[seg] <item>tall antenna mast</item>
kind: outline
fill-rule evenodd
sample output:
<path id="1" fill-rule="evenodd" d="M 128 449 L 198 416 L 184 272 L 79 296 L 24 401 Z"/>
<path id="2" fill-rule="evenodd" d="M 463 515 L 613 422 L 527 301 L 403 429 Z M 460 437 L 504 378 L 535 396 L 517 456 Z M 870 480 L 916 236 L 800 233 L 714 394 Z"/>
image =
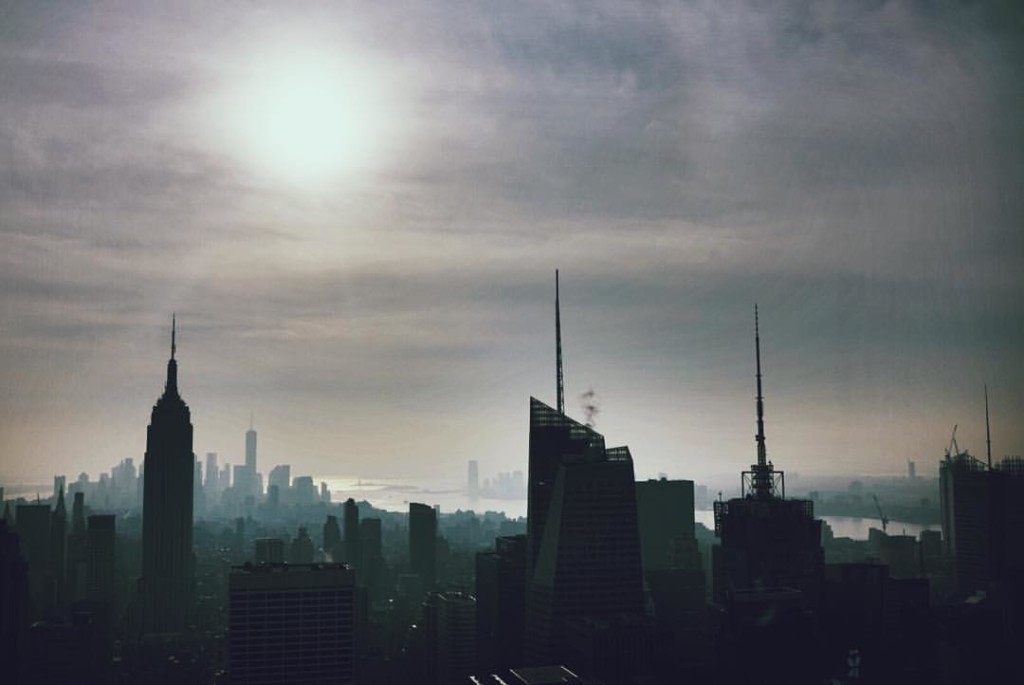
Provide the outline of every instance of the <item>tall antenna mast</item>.
<path id="1" fill-rule="evenodd" d="M 989 416 L 989 409 L 987 391 L 987 382 L 984 386 L 986 421 L 986 431 L 987 453 L 988 469 L 991 470 L 992 466 L 991 440 Z"/>
<path id="2" fill-rule="evenodd" d="M 172 328 L 171 351 L 171 357 L 172 361 L 175 357 L 176 347 L 176 313 L 172 313 Z"/>
<path id="3" fill-rule="evenodd" d="M 556 268 L 556 300 L 555 304 L 556 322 L 556 383 L 557 411 L 564 416 L 565 410 L 563 369 L 561 338 L 560 315 L 559 272 Z"/>
<path id="4" fill-rule="evenodd" d="M 764 401 L 762 385 L 762 378 L 760 348 L 758 307 L 755 302 L 755 343 L 756 365 L 756 378 L 757 394 L 756 399 L 757 433 L 755 437 L 757 445 L 757 463 L 754 468 L 753 479 L 753 489 L 757 497 L 770 497 L 773 490 L 773 478 L 767 462 L 764 428 Z"/>

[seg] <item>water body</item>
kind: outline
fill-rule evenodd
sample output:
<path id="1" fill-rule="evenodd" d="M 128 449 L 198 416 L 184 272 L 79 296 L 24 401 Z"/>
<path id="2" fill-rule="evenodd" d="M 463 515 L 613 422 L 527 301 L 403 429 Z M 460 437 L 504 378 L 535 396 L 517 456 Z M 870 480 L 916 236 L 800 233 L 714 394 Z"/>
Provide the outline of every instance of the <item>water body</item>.
<path id="1" fill-rule="evenodd" d="M 821 516 L 820 518 L 830 526 L 835 537 L 844 537 L 859 540 L 864 540 L 868 539 L 870 528 L 882 529 L 881 519 L 875 518 L 866 518 L 843 516 Z M 889 521 L 887 532 L 891 535 L 908 535 L 917 538 L 923 530 L 940 530 L 941 526 L 937 524 L 917 524 L 898 521 Z M 695 520 L 713 531 L 714 525 L 713 510 L 696 510 L 695 515 Z"/>
<path id="2" fill-rule="evenodd" d="M 442 513 L 452 513 L 458 510 L 471 510 L 479 514 L 489 511 L 504 512 L 509 518 L 526 517 L 527 499 L 509 498 L 469 497 L 462 483 L 441 482 L 425 487 L 419 487 L 398 479 L 361 479 L 349 476 L 337 476 L 318 479 L 327 483 L 334 503 L 343 502 L 350 497 L 357 501 L 365 500 L 377 508 L 389 511 L 408 511 L 409 503 L 416 502 L 439 507 Z"/>
<path id="3" fill-rule="evenodd" d="M 389 511 L 407 512 L 411 501 L 440 507 L 442 513 L 471 510 L 479 514 L 489 511 L 503 512 L 510 518 L 525 517 L 527 513 L 527 499 L 469 497 L 461 482 L 435 482 L 426 487 L 415 486 L 402 479 L 363 479 L 353 476 L 316 477 L 315 482 L 325 481 L 332 492 L 332 502 L 340 503 L 351 497 L 357 501 L 367 501 L 377 508 Z M 821 519 L 831 527 L 835 536 L 863 540 L 868 538 L 870 528 L 882 529 L 879 518 L 864 518 L 844 516 L 822 516 Z M 44 499 L 52 493 L 52 484 L 24 485 L 7 486 L 6 499 L 14 499 L 20 496 L 33 500 L 37 491 Z M 941 530 L 938 524 L 925 525 L 890 520 L 887 532 L 892 535 L 910 535 L 917 538 L 923 530 Z M 695 521 L 713 530 L 713 510 L 695 510 Z"/>

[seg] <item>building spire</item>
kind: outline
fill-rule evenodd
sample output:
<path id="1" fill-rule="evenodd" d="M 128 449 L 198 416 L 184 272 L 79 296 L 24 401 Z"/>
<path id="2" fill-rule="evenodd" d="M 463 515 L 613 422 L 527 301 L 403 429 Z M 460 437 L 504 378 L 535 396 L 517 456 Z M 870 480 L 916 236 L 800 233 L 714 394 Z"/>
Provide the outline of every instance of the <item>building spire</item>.
<path id="1" fill-rule="evenodd" d="M 172 313 L 171 357 L 168 362 L 167 375 L 167 379 L 165 389 L 165 395 L 177 395 L 177 368 L 175 356 L 176 352 L 176 315 Z"/>
<path id="2" fill-rule="evenodd" d="M 756 380 L 757 394 L 756 399 L 757 433 L 755 437 L 757 445 L 757 462 L 753 470 L 753 489 L 757 497 L 770 497 L 773 493 L 774 488 L 772 468 L 767 461 L 764 427 L 764 399 L 762 385 L 762 374 L 761 367 L 758 306 L 755 302 L 755 345 L 756 367 Z"/>
<path id="3" fill-rule="evenodd" d="M 560 316 L 559 270 L 556 268 L 556 300 L 555 304 L 556 322 L 556 390 L 557 410 L 559 414 L 565 415 L 564 388 L 561 337 Z"/>
<path id="4" fill-rule="evenodd" d="M 990 432 L 989 409 L 987 390 L 987 382 L 984 386 L 986 422 L 986 431 L 987 453 L 988 469 L 992 470 L 991 436 Z"/>

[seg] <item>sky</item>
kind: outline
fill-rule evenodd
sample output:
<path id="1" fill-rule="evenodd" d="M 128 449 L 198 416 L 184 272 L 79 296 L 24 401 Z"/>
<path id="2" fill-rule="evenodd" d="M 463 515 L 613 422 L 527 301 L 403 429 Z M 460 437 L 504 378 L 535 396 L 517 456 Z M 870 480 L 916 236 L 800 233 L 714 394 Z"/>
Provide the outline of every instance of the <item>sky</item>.
<path id="1" fill-rule="evenodd" d="M 526 468 L 529 396 L 554 403 L 554 271 L 559 268 L 568 414 L 583 418 L 582 394 L 594 391 L 597 427 L 611 445 L 629 444 L 638 477 L 733 478 L 755 458 L 753 307 L 760 305 L 768 456 L 791 476 L 901 474 L 913 458 L 921 475 L 934 475 L 955 424 L 960 447 L 985 455 L 984 383 L 988 383 L 994 456 L 1024 453 L 1024 13 L 1011 2 L 748 1 L 536 2 L 385 0 L 378 2 L 0 2 L 0 482 L 46 482 L 55 473 L 96 475 L 127 456 L 142 461 L 151 406 L 163 390 L 172 312 L 178 321 L 179 388 L 193 415 L 195 452 L 239 464 L 251 415 L 259 435 L 259 470 L 289 462 L 293 473 L 428 480 L 464 478 L 467 459 L 479 459 L 482 477 Z"/>

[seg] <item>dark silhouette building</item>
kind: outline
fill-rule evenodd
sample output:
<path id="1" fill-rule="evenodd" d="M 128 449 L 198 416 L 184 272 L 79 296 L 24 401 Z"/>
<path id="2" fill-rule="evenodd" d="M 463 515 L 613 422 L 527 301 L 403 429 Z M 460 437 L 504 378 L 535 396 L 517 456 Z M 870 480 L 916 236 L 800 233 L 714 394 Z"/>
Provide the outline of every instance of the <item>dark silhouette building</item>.
<path id="1" fill-rule="evenodd" d="M 64 482 L 59 483 L 56 506 L 51 516 L 50 533 L 50 571 L 54 588 L 54 601 L 56 606 L 61 607 L 66 605 L 67 601 L 66 575 L 67 561 L 67 514 L 64 493 Z"/>
<path id="2" fill-rule="evenodd" d="M 437 519 L 435 510 L 426 504 L 418 503 L 410 503 L 409 514 L 409 535 L 410 567 L 411 571 L 419 576 L 424 591 L 432 590 L 436 582 L 437 560 Z"/>
<path id="3" fill-rule="evenodd" d="M 284 547 L 285 547 L 284 541 L 278 538 L 259 538 L 254 541 L 255 551 L 255 562 L 262 563 L 279 564 L 285 561 Z"/>
<path id="4" fill-rule="evenodd" d="M 420 674 L 416 682 L 429 683 L 435 685 L 453 685 L 466 683 L 476 664 L 476 631 L 475 626 L 476 602 L 473 596 L 465 593 L 452 592 L 428 592 L 422 606 L 423 651 L 419 666 L 426 672 Z"/>
<path id="5" fill-rule="evenodd" d="M 142 576 L 139 583 L 143 632 L 169 633 L 181 631 L 186 625 L 194 599 L 195 578 L 193 544 L 193 485 L 195 457 L 193 451 L 193 429 L 188 408 L 178 392 L 175 329 L 172 321 L 171 357 L 168 363 L 165 390 L 153 408 L 151 422 L 148 428 L 144 470 L 142 559 Z"/>
<path id="6" fill-rule="evenodd" d="M 112 610 L 115 597 L 115 541 L 116 521 L 114 515 L 92 515 L 88 517 L 87 540 L 87 561 L 86 566 L 88 599 L 94 602 L 103 604 L 108 610 Z"/>
<path id="7" fill-rule="evenodd" d="M 348 498 L 344 505 L 344 540 L 345 562 L 351 565 L 358 567 L 359 555 L 360 548 L 359 541 L 359 512 L 358 507 L 352 498 Z"/>
<path id="8" fill-rule="evenodd" d="M 249 685 L 291 684 L 296 685 L 346 685 L 354 682 L 354 574 L 345 564 L 327 564 L 248 564 L 232 569 L 229 578 L 228 682 Z"/>
<path id="9" fill-rule="evenodd" d="M 53 577 L 50 571 L 51 545 L 50 531 L 51 521 L 51 510 L 47 504 L 19 504 L 16 508 L 16 523 L 21 549 L 28 567 L 30 614 L 33 620 L 42 620 L 54 607 L 54 586 Z"/>
<path id="10" fill-rule="evenodd" d="M 87 544 L 86 523 L 84 509 L 84 494 L 80 492 L 75 492 L 72 510 L 72 526 L 67 545 L 67 593 L 69 601 L 73 602 L 77 600 L 85 599 L 87 595 Z"/>
<path id="11" fill-rule="evenodd" d="M 341 552 L 341 531 L 336 516 L 328 515 L 322 531 L 322 549 L 330 561 L 336 561 Z"/>
<path id="12" fill-rule="evenodd" d="M 476 624 L 478 659 L 477 670 L 481 672 L 493 672 L 514 667 L 523 663 L 523 644 L 525 633 L 525 605 L 526 557 L 527 539 L 525 535 L 496 538 L 494 550 L 479 552 L 476 558 Z"/>
<path id="13" fill-rule="evenodd" d="M 16 682 L 22 665 L 22 658 L 27 642 L 29 623 L 29 573 L 27 564 L 22 555 L 19 537 L 9 526 L 10 521 L 6 518 L 0 521 L 0 664 L 7 676 Z"/>
<path id="14" fill-rule="evenodd" d="M 563 656 L 570 653 L 571 626 L 582 620 L 599 621 L 605 618 L 642 615 L 644 611 L 641 554 L 637 520 L 636 492 L 632 458 L 627 447 L 606 449 L 603 435 L 565 415 L 562 362 L 559 287 L 556 270 L 556 409 L 532 397 L 530 401 L 528 500 L 526 559 L 526 609 L 525 664 L 537 666 L 564 662 Z"/>
<path id="15" fill-rule="evenodd" d="M 662 479 L 636 482 L 638 524 L 645 581 L 652 599 L 656 617 L 673 621 L 684 613 L 705 606 L 705 578 L 694 527 L 694 489 L 692 481 Z"/>
<path id="16" fill-rule="evenodd" d="M 313 562 L 316 550 L 305 526 L 300 526 L 298 530 L 297 536 L 293 539 L 290 551 L 290 562 L 300 564 L 309 564 Z"/>
<path id="17" fill-rule="evenodd" d="M 537 552 L 527 576 L 526 663 L 534 665 L 561 661 L 568 650 L 568 623 L 574 619 L 643 614 L 643 585 L 633 463 L 627 447 L 605 449 L 603 436 L 532 399 L 531 413 L 547 431 L 552 423 L 561 423 L 568 434 L 586 430 L 587 446 L 583 451 L 548 455 L 556 463 L 543 516 L 546 521 L 540 533 L 530 519 L 535 515 L 534 500 L 528 504 L 528 531 L 540 536 L 539 544 L 528 537 L 528 549 L 536 546 Z M 548 488 L 538 483 L 535 491 Z"/>
<path id="18" fill-rule="evenodd" d="M 359 552 L 360 566 L 356 569 L 358 583 L 373 591 L 382 586 L 381 575 L 384 571 L 383 545 L 381 519 L 377 518 L 367 518 L 361 520 L 359 526 L 359 538 L 360 548 Z"/>
<path id="19" fill-rule="evenodd" d="M 824 569 L 824 555 L 821 545 L 821 522 L 813 518 L 813 501 L 785 498 L 784 472 L 775 470 L 766 455 L 759 330 L 755 306 L 755 340 L 757 395 L 756 399 L 757 421 L 757 462 L 742 475 L 743 491 L 740 498 L 714 502 L 715 532 L 721 539 L 721 545 L 714 550 L 714 593 L 716 601 L 724 605 L 729 603 L 729 594 L 741 590 L 788 588 L 803 592 L 802 603 L 813 609 L 819 601 Z M 763 598 L 746 592 L 742 603 L 731 602 L 730 607 L 758 605 Z M 786 594 L 786 607 L 801 603 Z M 782 594 L 774 593 L 771 601 L 775 602 Z"/>

